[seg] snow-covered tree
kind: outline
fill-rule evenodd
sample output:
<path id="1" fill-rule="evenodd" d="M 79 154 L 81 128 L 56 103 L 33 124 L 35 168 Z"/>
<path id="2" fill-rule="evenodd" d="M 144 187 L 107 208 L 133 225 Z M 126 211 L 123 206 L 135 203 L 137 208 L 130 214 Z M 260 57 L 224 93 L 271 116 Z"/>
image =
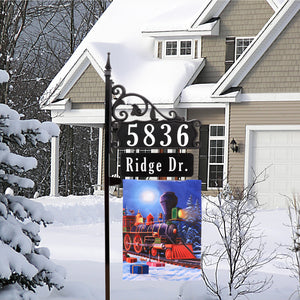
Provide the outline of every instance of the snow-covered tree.
<path id="1" fill-rule="evenodd" d="M 37 120 L 26 120 L 16 111 L 4 104 L 0 104 L 0 218 L 0 291 L 12 285 L 27 290 L 34 291 L 38 285 L 46 285 L 50 288 L 54 287 L 58 288 L 62 288 L 65 274 L 62 268 L 51 262 L 49 258 L 50 254 L 47 248 L 39 247 L 40 239 L 39 233 L 40 229 L 40 224 L 46 225 L 51 223 L 53 218 L 50 214 L 45 211 L 42 205 L 38 203 L 21 196 L 15 196 L 3 193 L 7 186 L 27 188 L 33 187 L 33 181 L 23 176 L 25 172 L 37 166 L 37 160 L 32 157 L 25 157 L 11 151 L 11 145 L 17 145 L 23 148 L 27 141 L 35 145 L 39 142 L 48 142 L 51 137 L 59 135 L 59 130 L 57 126 L 50 122 L 46 122 L 42 123 Z M 8 77 L 6 72 L 0 70 L 0 82 L 7 81 Z"/>

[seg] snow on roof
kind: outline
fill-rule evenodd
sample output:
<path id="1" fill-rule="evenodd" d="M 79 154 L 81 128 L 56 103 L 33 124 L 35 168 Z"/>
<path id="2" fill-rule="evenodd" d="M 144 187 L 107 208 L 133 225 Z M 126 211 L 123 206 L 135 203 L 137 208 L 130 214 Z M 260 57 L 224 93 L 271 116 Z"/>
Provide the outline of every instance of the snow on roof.
<path id="1" fill-rule="evenodd" d="M 107 52 L 111 52 L 112 78 L 114 83 L 124 85 L 128 92 L 140 93 L 154 103 L 172 104 L 189 81 L 203 63 L 203 59 L 192 60 L 191 58 L 172 59 L 164 60 L 154 58 L 154 38 L 143 36 L 142 29 L 150 24 L 167 24 L 175 29 L 184 26 L 190 27 L 194 20 L 201 11 L 206 1 L 192 0 L 114 0 L 77 49 L 69 60 L 53 80 L 42 97 L 41 102 L 42 106 L 50 103 L 57 98 L 63 98 L 67 92 L 61 93 L 62 86 L 67 84 L 69 74 L 76 64 L 87 52 L 91 54 L 98 68 L 95 68 L 103 79 L 103 72 L 107 56 Z"/>
<path id="2" fill-rule="evenodd" d="M 173 30 L 184 30 L 190 28 L 199 15 L 205 8 L 210 1 L 211 0 L 206 0 L 198 1 L 200 0 L 178 1 L 170 1 L 159 1 L 167 6 L 160 10 L 158 14 L 147 21 L 143 27 L 143 31 L 158 30 L 164 30 L 168 31 Z"/>
<path id="3" fill-rule="evenodd" d="M 209 102 L 211 98 L 211 95 L 215 86 L 215 83 L 211 83 L 207 84 L 197 84 L 191 85 L 185 88 L 182 92 L 181 96 L 180 103 L 184 103 L 203 102 Z"/>
<path id="4" fill-rule="evenodd" d="M 173 105 L 180 93 L 190 82 L 191 78 L 200 71 L 204 64 L 204 60 L 200 58 L 195 60 L 190 58 L 170 59 L 154 59 L 154 39 L 142 33 L 147 28 L 165 30 L 189 29 L 194 26 L 207 26 L 199 21 L 205 20 L 218 12 L 225 7 L 229 0 L 119 0 L 114 0 L 64 66 L 52 81 L 43 95 L 40 102 L 44 107 L 59 98 L 64 98 L 69 90 L 78 78 L 74 74 L 80 75 L 88 65 L 82 64 L 83 58 L 88 58 L 100 76 L 104 79 L 103 71 L 106 63 L 107 53 L 111 52 L 112 78 L 114 83 L 124 85 L 128 92 L 140 93 L 154 103 L 168 104 Z M 284 0 L 268 0 L 275 7 L 280 7 Z"/>

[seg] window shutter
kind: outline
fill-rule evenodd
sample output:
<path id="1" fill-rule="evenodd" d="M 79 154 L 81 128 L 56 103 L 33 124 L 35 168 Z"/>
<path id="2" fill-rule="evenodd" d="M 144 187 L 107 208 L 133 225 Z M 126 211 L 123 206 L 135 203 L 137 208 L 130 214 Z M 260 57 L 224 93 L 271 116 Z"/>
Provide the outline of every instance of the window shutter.
<path id="1" fill-rule="evenodd" d="M 194 54 L 194 58 L 197 59 L 198 59 L 198 40 L 195 40 L 195 47 L 194 51 L 195 49 Z"/>
<path id="2" fill-rule="evenodd" d="M 235 60 L 235 37 L 228 37 L 226 38 L 226 42 L 225 65 L 225 72 L 229 69 L 234 62 Z"/>
<path id="3" fill-rule="evenodd" d="M 202 190 L 207 190 L 207 186 L 208 186 L 207 182 L 208 164 L 208 151 L 209 131 L 209 125 L 201 125 L 200 130 L 200 140 L 199 159 L 199 179 L 202 180 Z"/>
<path id="4" fill-rule="evenodd" d="M 158 46 L 157 51 L 157 58 L 160 58 L 161 60 L 162 56 L 162 41 L 159 41 L 157 45 Z"/>

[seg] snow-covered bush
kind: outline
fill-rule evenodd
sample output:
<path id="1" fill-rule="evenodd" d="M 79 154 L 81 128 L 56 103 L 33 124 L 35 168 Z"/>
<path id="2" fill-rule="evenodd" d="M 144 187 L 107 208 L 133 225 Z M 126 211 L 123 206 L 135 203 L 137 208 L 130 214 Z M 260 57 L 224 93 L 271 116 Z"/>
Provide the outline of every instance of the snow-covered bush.
<path id="1" fill-rule="evenodd" d="M 23 120 L 21 115 L 17 112 L 4 104 L 0 104 L 0 291 L 6 290 L 10 285 L 16 285 L 26 290 L 34 291 L 38 285 L 46 285 L 50 288 L 55 287 L 59 289 L 62 288 L 65 275 L 63 269 L 51 262 L 49 258 L 50 254 L 48 249 L 39 247 L 40 239 L 39 233 L 41 224 L 45 226 L 51 223 L 53 219 L 51 215 L 45 211 L 42 205 L 26 198 L 21 196 L 15 196 L 10 193 L 5 194 L 4 192 L 8 186 L 27 188 L 33 187 L 33 181 L 23 176 L 24 172 L 36 167 L 37 163 L 36 159 L 32 157 L 24 157 L 11 151 L 11 146 L 15 145 L 23 147 L 28 141 L 35 145 L 39 142 L 48 142 L 52 136 L 59 136 L 59 128 L 50 122 L 46 122 L 42 123 L 37 120 Z M 0 79 L 3 77 L 1 72 Z"/>

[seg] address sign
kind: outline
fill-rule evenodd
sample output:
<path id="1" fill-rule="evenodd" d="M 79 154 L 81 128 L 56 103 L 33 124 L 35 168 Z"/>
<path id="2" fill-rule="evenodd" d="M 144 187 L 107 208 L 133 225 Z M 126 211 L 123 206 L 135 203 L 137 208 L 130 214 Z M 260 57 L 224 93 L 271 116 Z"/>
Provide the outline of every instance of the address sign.
<path id="1" fill-rule="evenodd" d="M 164 148 L 195 148 L 196 146 L 197 131 L 195 129 L 193 121 L 154 121 L 150 122 L 137 121 L 133 122 L 123 123 L 122 124 L 117 132 L 119 143 L 119 148 L 157 148 L 155 149 Z"/>

